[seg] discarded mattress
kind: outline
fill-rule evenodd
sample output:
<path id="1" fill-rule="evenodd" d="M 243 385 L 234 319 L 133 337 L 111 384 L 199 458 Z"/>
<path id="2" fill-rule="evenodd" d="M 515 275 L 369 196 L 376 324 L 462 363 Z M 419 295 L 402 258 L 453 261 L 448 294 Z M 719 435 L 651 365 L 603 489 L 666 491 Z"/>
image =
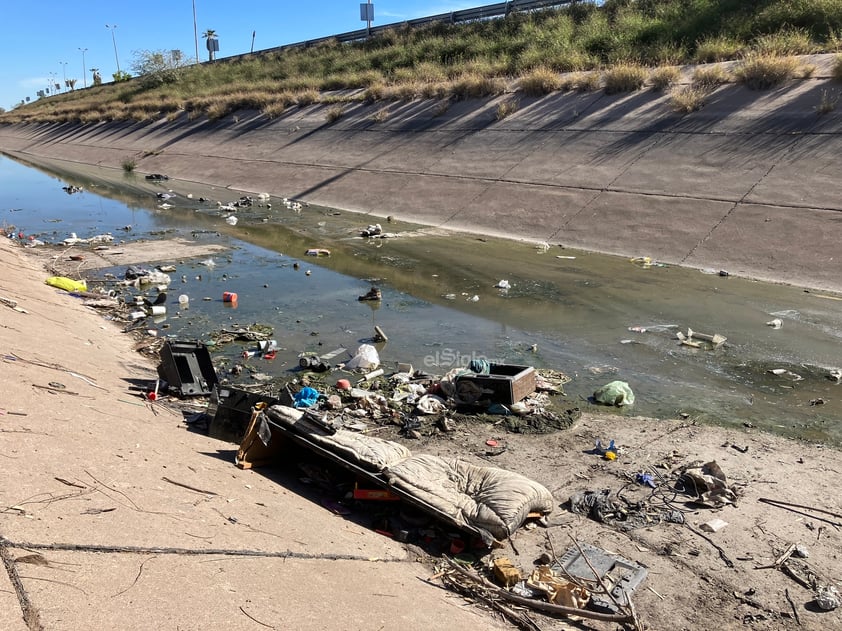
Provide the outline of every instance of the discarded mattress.
<path id="1" fill-rule="evenodd" d="M 277 424 L 287 427 L 347 460 L 367 470 L 378 472 L 390 465 L 398 463 L 410 457 L 412 453 L 401 444 L 343 429 L 337 429 L 332 433 L 325 428 L 309 420 L 303 411 L 281 405 L 273 405 L 265 411 L 266 416 Z"/>
<path id="2" fill-rule="evenodd" d="M 532 514 L 549 514 L 556 503 L 551 494 L 544 486 L 517 473 L 494 467 L 481 467 L 456 459 L 425 455 L 414 455 L 402 444 L 343 429 L 334 429 L 308 417 L 304 411 L 276 404 L 257 415 L 255 422 L 267 431 L 257 430 L 261 436 L 271 436 L 271 431 L 277 429 L 315 451 L 344 465 L 378 485 L 394 491 L 401 497 L 459 527 L 479 534 L 488 544 L 508 538 Z"/>
<path id="3" fill-rule="evenodd" d="M 545 487 L 517 473 L 494 467 L 481 467 L 455 459 L 447 459 L 429 455 L 417 455 L 389 468 L 384 472 L 390 485 L 421 499 L 440 510 L 451 515 L 458 524 L 464 526 L 468 525 L 489 533 L 497 540 L 505 540 L 527 519 L 530 513 L 550 514 L 554 505 L 554 499 Z"/>

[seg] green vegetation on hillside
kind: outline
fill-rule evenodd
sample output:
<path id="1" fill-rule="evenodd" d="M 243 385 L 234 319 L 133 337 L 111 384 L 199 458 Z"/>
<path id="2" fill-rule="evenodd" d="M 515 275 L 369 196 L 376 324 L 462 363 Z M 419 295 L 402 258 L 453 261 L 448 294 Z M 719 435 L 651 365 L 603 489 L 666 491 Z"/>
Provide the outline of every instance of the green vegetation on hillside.
<path id="1" fill-rule="evenodd" d="M 638 89 L 647 83 L 663 90 L 676 79 L 662 71 L 665 66 L 742 59 L 745 64 L 732 79 L 754 88 L 768 87 L 771 79 L 755 80 L 754 73 L 764 71 L 778 83 L 792 76 L 810 74 L 789 61 L 773 61 L 814 52 L 842 51 L 842 0 L 607 0 L 603 5 L 578 1 L 564 9 L 512 14 L 505 18 L 458 25 L 439 23 L 420 28 L 398 27 L 361 43 L 341 44 L 337 42 L 197 65 L 167 64 L 160 51 L 137 52 L 134 68 L 140 78 L 44 98 L 1 115 L 0 122 L 138 120 L 207 116 L 215 119 L 238 110 L 257 110 L 272 118 L 293 106 L 360 101 L 473 98 L 500 94 L 514 88 L 534 96 L 562 89 L 621 91 Z M 775 66 L 757 66 L 765 60 Z M 158 73 L 154 62 L 164 63 Z"/>

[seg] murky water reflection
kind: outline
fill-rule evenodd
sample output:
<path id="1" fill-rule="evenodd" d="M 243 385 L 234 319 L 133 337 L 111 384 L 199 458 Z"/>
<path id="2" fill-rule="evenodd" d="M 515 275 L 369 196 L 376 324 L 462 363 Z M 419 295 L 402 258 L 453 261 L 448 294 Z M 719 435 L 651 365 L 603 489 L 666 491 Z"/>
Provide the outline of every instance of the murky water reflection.
<path id="1" fill-rule="evenodd" d="M 237 199 L 241 193 L 174 182 L 153 186 L 141 178 L 84 168 L 73 174 L 50 168 L 35 169 L 1 158 L 2 220 L 51 242 L 75 232 L 84 237 L 107 231 L 124 240 L 180 235 L 230 244 L 228 255 L 214 258 L 212 268 L 194 260 L 177 263 L 164 333 L 186 339 L 204 338 L 210 330 L 258 322 L 272 324 L 282 350 L 275 361 L 251 360 L 258 371 L 278 375 L 297 364 L 297 354 L 304 350 L 326 352 L 342 346 L 352 351 L 379 326 L 390 336 L 381 356 L 385 363 L 404 361 L 439 374 L 474 357 L 559 369 L 575 377 L 566 389 L 571 401 L 584 408 L 593 389 L 615 378 L 630 382 L 638 402 L 624 413 L 668 418 L 683 413 L 706 422 L 754 425 L 813 440 L 842 441 L 842 386 L 827 376 L 841 361 L 842 314 L 837 296 L 672 267 L 643 267 L 625 259 L 553 247 L 546 250 L 524 243 L 449 234 L 398 222 L 383 224 L 400 238 L 371 240 L 358 238 L 359 229 L 376 219 L 312 206 L 296 214 L 274 199 L 272 207 L 238 211 L 238 225 L 229 227 L 209 203 L 199 203 L 198 197 L 227 202 Z M 675 332 L 689 329 L 728 336 L 728 342 L 714 351 L 679 345 Z M 172 209 L 159 210 L 154 192 L 171 189 L 180 194 Z M 384 291 L 381 305 L 357 301 L 374 283 Z M 240 295 L 236 310 L 221 303 L 222 291 L 235 291 Z M 330 248 L 331 257 L 306 257 L 303 252 L 312 247 Z M 68 183 L 86 187 L 83 193 L 68 195 L 60 188 Z M 237 361 L 243 345 L 223 349 L 230 362 Z M 190 310 L 178 310 L 177 295 L 190 295 Z M 493 287 L 504 278 L 512 285 L 507 292 Z M 779 330 L 765 325 L 775 317 L 784 322 Z"/>

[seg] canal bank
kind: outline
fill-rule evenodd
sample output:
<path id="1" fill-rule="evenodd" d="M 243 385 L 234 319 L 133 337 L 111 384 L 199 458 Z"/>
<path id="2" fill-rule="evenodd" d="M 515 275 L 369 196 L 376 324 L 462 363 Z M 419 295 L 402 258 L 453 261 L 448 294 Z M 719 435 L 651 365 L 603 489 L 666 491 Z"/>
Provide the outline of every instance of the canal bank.
<path id="1" fill-rule="evenodd" d="M 500 98 L 443 104 L 433 101 L 347 105 L 336 121 L 322 104 L 290 109 L 274 120 L 255 112 L 243 112 L 217 120 L 192 119 L 185 113 L 173 121 L 7 125 L 0 127 L 0 151 L 28 160 L 57 159 L 118 169 L 129 160 L 140 173 L 164 173 L 174 178 L 244 192 L 260 192 L 383 217 L 392 216 L 436 227 L 528 240 L 626 256 L 645 256 L 674 265 L 728 270 L 732 274 L 820 289 L 842 290 L 842 245 L 838 224 L 841 203 L 834 187 L 839 178 L 842 118 L 836 110 L 818 114 L 820 101 L 839 87 L 829 80 L 832 55 L 817 55 L 804 60 L 817 68 L 810 78 L 797 80 L 773 91 L 753 91 L 731 84 L 718 87 L 702 110 L 681 116 L 672 111 L 667 94 L 649 90 L 629 94 L 557 93 L 539 99 L 519 97 L 517 111 L 498 121 Z"/>

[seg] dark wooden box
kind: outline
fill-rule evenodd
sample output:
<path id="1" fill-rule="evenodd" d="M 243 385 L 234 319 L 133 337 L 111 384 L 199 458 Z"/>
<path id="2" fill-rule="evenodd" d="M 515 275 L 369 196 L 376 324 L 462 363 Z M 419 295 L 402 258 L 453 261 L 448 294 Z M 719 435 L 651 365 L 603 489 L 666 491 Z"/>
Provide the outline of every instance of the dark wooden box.
<path id="1" fill-rule="evenodd" d="M 466 380 L 485 390 L 491 391 L 488 397 L 491 401 L 509 405 L 525 398 L 534 392 L 536 388 L 536 373 L 534 367 L 502 364 L 491 364 L 489 374 L 469 374 L 461 375 L 456 379 L 457 385 L 461 381 Z"/>

